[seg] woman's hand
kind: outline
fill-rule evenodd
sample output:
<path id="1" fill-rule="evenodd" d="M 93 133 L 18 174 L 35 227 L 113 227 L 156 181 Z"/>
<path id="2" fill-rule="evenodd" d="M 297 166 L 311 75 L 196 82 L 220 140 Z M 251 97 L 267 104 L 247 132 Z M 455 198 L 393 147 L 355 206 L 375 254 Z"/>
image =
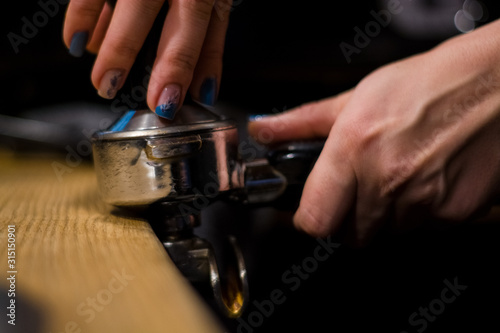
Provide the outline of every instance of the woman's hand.
<path id="1" fill-rule="evenodd" d="M 305 105 L 283 114 L 263 118 L 248 125 L 250 132 L 258 141 L 272 133 L 272 142 L 328 136 L 325 146 L 305 185 L 299 208 L 294 217 L 295 226 L 314 236 L 326 236 L 341 230 L 357 245 L 364 245 L 382 225 L 390 221 L 402 230 L 438 219 L 453 222 L 471 219 L 488 208 L 492 198 L 500 191 L 500 38 L 500 22 L 495 22 L 472 33 L 454 38 L 430 51 L 386 66 L 369 75 L 354 89 L 336 97 Z"/>
<path id="2" fill-rule="evenodd" d="M 172 119 L 184 99 L 188 87 L 194 99 L 205 105 L 213 105 L 216 99 L 222 68 L 222 56 L 232 0 L 171 0 L 158 48 L 157 56 L 152 70 L 147 97 L 148 106 L 161 116 Z M 91 78 L 100 96 L 111 100 L 122 86 L 135 59 L 165 0 L 117 0 L 114 9 L 104 0 L 71 0 L 67 10 L 64 29 L 64 40 L 71 53 L 77 56 L 81 55 L 85 49 L 97 54 Z"/>

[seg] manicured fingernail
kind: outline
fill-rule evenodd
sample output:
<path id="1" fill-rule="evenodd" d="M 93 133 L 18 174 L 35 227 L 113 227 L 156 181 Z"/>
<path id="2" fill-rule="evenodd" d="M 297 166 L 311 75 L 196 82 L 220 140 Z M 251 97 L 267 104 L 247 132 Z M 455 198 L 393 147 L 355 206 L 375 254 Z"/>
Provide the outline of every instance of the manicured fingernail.
<path id="1" fill-rule="evenodd" d="M 88 39 L 88 32 L 84 31 L 80 31 L 75 33 L 72 38 L 69 50 L 69 52 L 72 56 L 76 57 L 80 57 L 83 55 L 86 48 L 87 43 Z"/>
<path id="2" fill-rule="evenodd" d="M 180 101 L 181 91 L 180 86 L 176 84 L 172 84 L 166 86 L 162 92 L 158 101 L 157 106 L 155 109 L 155 113 L 160 116 L 171 120 L 173 119 L 177 110 Z"/>
<path id="3" fill-rule="evenodd" d="M 199 102 L 206 105 L 213 106 L 214 106 L 216 98 L 217 92 L 217 81 L 215 77 L 210 77 L 206 79 L 205 79 L 200 88 L 199 98 Z"/>
<path id="4" fill-rule="evenodd" d="M 103 76 L 100 82 L 98 91 L 98 95 L 104 98 L 109 99 L 114 98 L 123 81 L 125 71 L 120 69 L 113 69 L 107 71 Z"/>

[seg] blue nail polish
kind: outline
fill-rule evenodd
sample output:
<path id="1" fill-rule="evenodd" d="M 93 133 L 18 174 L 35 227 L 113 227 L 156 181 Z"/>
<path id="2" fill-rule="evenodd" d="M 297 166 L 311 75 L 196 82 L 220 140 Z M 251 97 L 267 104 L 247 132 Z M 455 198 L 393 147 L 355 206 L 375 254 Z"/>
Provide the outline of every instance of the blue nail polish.
<path id="1" fill-rule="evenodd" d="M 175 84 L 170 84 L 165 87 L 162 92 L 159 98 L 157 106 L 155 109 L 155 112 L 158 116 L 166 118 L 170 120 L 173 120 L 179 104 L 180 100 L 181 90 L 179 85 Z"/>
<path id="2" fill-rule="evenodd" d="M 254 121 L 258 121 L 264 118 L 269 116 L 269 114 L 254 114 L 256 115 L 252 115 L 248 116 L 248 121 L 252 122 Z"/>
<path id="3" fill-rule="evenodd" d="M 199 102 L 206 105 L 213 106 L 215 103 L 217 86 L 217 82 L 215 77 L 211 77 L 206 79 L 205 80 L 201 86 L 199 96 Z"/>
<path id="4" fill-rule="evenodd" d="M 173 103 L 167 103 L 157 106 L 155 109 L 155 113 L 160 116 L 166 118 L 172 121 L 176 113 L 177 105 Z"/>
<path id="5" fill-rule="evenodd" d="M 86 48 L 87 43 L 88 39 L 88 32 L 84 31 L 80 31 L 75 33 L 72 38 L 69 50 L 69 52 L 72 56 L 76 57 L 80 57 L 83 55 Z"/>

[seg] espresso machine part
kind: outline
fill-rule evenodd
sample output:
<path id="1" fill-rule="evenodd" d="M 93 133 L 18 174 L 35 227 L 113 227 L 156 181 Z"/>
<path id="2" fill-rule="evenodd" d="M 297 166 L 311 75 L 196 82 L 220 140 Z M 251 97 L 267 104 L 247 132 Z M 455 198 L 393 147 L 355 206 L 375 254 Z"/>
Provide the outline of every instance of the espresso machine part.
<path id="1" fill-rule="evenodd" d="M 251 205 L 267 205 L 281 202 L 285 208 L 292 209 L 298 202 L 305 177 L 300 181 L 295 171 L 284 171 L 299 164 L 308 174 L 318 154 L 316 146 L 285 145 L 267 158 L 251 161 L 242 161 L 238 154 L 238 131 L 235 123 L 201 106 L 184 104 L 173 121 L 160 118 L 149 109 L 145 99 L 132 110 L 127 112 L 107 130 L 94 133 L 92 140 L 94 162 L 100 193 L 104 201 L 132 214 L 141 213 L 148 221 L 177 267 L 202 295 L 227 317 L 234 318 L 241 315 L 249 299 L 248 279 L 243 257 L 235 237 L 228 235 L 225 242 L 211 244 L 195 235 L 194 230 L 200 223 L 200 212 L 216 199 Z M 131 70 L 124 87 L 144 86 L 147 68 L 152 68 L 157 52 L 157 47 L 168 6 L 165 2 Z M 300 150 L 313 148 L 315 155 L 312 160 Z M 215 256 L 214 246 L 221 251 Z M 108 4 L 113 6 L 115 1 L 108 0 Z"/>
<path id="2" fill-rule="evenodd" d="M 166 203 L 180 207 L 179 212 L 183 211 L 189 213 L 201 210 L 196 203 L 200 198 L 213 200 L 226 199 L 247 204 L 264 204 L 274 202 L 285 195 L 290 202 L 295 200 L 290 189 L 301 189 L 311 169 L 323 146 L 323 141 L 286 143 L 268 152 L 267 157 L 250 161 L 242 161 L 238 154 L 238 133 L 235 123 L 199 106 L 185 105 L 178 113 L 178 117 L 172 121 L 163 119 L 148 110 L 129 111 L 107 130 L 94 133 L 92 140 L 95 167 L 100 191 L 104 201 L 119 207 L 136 207 L 147 206 L 159 203 Z"/>
<path id="3" fill-rule="evenodd" d="M 237 131 L 235 125 L 229 121 L 218 119 L 210 111 L 189 106 L 185 106 L 174 121 L 164 120 L 148 110 L 130 111 L 119 121 L 107 131 L 97 133 L 94 137 L 94 159 L 100 190 L 105 201 L 118 206 L 132 206 L 149 205 L 159 201 L 190 201 L 207 191 L 214 196 L 221 192 L 243 187 L 243 175 L 241 165 L 237 160 Z"/>
<path id="4" fill-rule="evenodd" d="M 238 154 L 238 132 L 235 123 L 199 106 L 185 105 L 178 111 L 176 119 L 171 121 L 160 118 L 149 110 L 129 111 L 106 131 L 96 132 L 92 138 L 94 163 L 101 197 L 108 203 L 129 210 L 142 211 L 177 267 L 196 287 L 206 295 L 208 289 L 217 307 L 228 317 L 239 317 L 248 301 L 248 281 L 243 257 L 234 237 L 228 235 L 224 261 L 224 271 L 220 272 L 212 245 L 194 234 L 194 228 L 200 224 L 200 212 L 213 201 L 220 200 L 251 205 L 273 205 L 290 210 L 296 207 L 305 180 L 322 148 L 322 143 L 288 143 L 268 153 L 268 157 L 249 161 L 242 161 Z"/>

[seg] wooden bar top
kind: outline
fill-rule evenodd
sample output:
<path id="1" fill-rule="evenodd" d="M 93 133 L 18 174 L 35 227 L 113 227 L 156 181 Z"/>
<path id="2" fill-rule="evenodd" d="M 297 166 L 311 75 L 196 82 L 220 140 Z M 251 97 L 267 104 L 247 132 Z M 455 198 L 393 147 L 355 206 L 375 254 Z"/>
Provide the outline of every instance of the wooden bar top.
<path id="1" fill-rule="evenodd" d="M 102 202 L 99 197 L 92 165 L 83 163 L 75 167 L 68 166 L 66 161 L 55 158 L 15 157 L 7 152 L 0 152 L 0 268 L 1 272 L 0 289 L 2 303 L 0 331 L 15 332 L 121 332 L 176 332 L 196 333 L 223 332 L 218 322 L 190 285 L 180 274 L 146 221 L 122 217 L 113 214 L 114 208 Z M 9 323 L 8 310 L 3 304 L 9 305 L 15 299 L 15 327 Z M 8 264 L 8 251 L 14 250 L 15 261 Z M 14 280 L 15 297 L 8 297 L 12 280 Z M 7 248 L 14 242 L 15 247 Z"/>

